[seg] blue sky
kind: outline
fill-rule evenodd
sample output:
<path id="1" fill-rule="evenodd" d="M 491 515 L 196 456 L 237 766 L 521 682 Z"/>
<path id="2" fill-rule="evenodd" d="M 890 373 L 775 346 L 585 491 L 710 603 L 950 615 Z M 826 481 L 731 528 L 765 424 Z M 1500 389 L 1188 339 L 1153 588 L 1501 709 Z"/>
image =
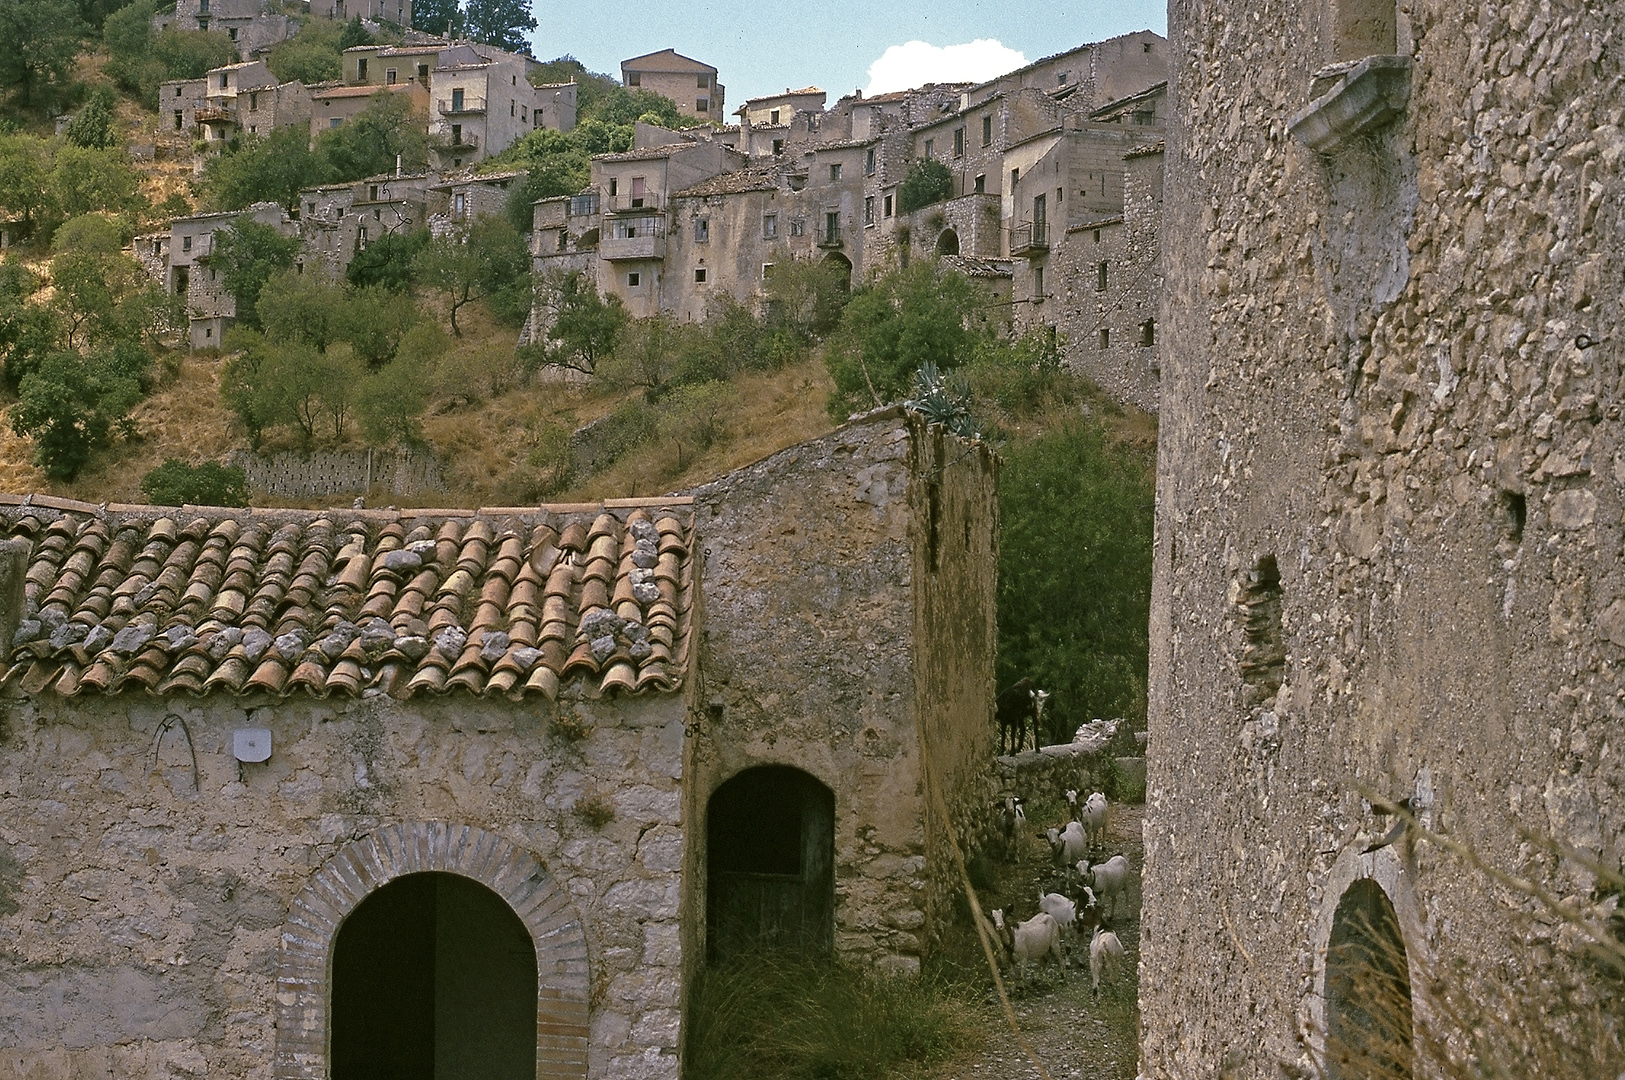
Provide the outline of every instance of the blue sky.
<path id="1" fill-rule="evenodd" d="M 871 88 L 870 69 L 891 47 L 917 40 L 938 48 L 895 53 L 877 74 L 884 77 L 876 92 L 897 88 L 889 82 L 949 81 L 960 65 L 981 60 L 984 67 L 1009 65 L 1015 59 L 989 42 L 1021 54 L 1027 62 L 1092 41 L 1144 28 L 1166 33 L 1165 0 L 1026 0 L 1000 3 L 989 0 L 939 0 L 931 4 L 888 4 L 851 0 L 759 0 L 755 3 L 722 3 L 711 0 L 647 0 L 643 4 L 536 3 L 535 55 L 541 60 L 572 54 L 590 69 L 619 76 L 620 60 L 668 47 L 718 67 L 730 114 L 745 99 L 814 84 L 828 91 L 830 103 L 857 88 Z M 941 51 L 976 41 L 976 48 Z"/>

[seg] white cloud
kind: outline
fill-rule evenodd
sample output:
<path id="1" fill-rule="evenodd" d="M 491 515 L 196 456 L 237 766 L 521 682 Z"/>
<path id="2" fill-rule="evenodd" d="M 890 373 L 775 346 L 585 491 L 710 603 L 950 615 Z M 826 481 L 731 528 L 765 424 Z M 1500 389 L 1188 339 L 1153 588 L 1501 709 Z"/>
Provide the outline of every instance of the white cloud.
<path id="1" fill-rule="evenodd" d="M 869 81 L 864 93 L 871 95 L 913 88 L 929 82 L 980 82 L 992 79 L 1026 65 L 1025 54 L 1006 47 L 996 39 L 979 39 L 972 42 L 941 47 L 917 40 L 889 47 L 868 69 Z"/>

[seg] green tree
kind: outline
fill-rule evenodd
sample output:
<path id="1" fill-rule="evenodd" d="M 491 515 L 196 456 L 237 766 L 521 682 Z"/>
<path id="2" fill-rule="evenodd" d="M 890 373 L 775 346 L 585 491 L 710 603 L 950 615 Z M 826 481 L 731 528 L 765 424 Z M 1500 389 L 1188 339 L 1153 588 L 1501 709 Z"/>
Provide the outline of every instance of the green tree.
<path id="1" fill-rule="evenodd" d="M 998 685 L 1008 685 L 1025 675 L 1052 692 L 1053 740 L 1068 736 L 1080 724 L 1098 716 L 1144 720 L 1155 469 L 1149 453 L 1109 442 L 1097 421 L 1078 420 L 1027 443 L 1007 446 L 999 493 L 1001 524 L 997 610 L 999 632 Z"/>
<path id="2" fill-rule="evenodd" d="M 49 178 L 50 191 L 56 207 L 64 217 L 70 218 L 95 211 L 118 213 L 139 208 L 145 201 L 139 190 L 139 176 L 129 165 L 120 150 L 88 149 L 66 144 L 57 150 Z"/>
<path id="3" fill-rule="evenodd" d="M 374 37 L 365 29 L 359 16 L 354 16 L 344 26 L 338 38 L 337 45 L 341 53 L 345 50 L 354 47 L 374 44 Z"/>
<path id="4" fill-rule="evenodd" d="M 22 214 L 26 230 L 31 231 L 37 216 L 44 210 L 49 210 L 51 197 L 49 188 L 50 160 L 49 147 L 45 140 L 25 135 L 0 135 L 0 208 L 12 214 Z"/>
<path id="5" fill-rule="evenodd" d="M 976 293 L 967 278 L 929 263 L 892 273 L 854 294 L 843 313 L 840 329 L 826 352 L 826 363 L 836 384 L 828 405 L 832 417 L 840 418 L 857 409 L 877 406 L 900 399 L 909 388 L 914 372 L 928 362 L 941 371 L 950 371 L 969 358 L 977 337 L 966 327 L 966 315 L 975 305 Z"/>
<path id="6" fill-rule="evenodd" d="M 378 239 L 356 254 L 346 270 L 346 280 L 353 286 L 360 288 L 376 286 L 395 292 L 407 292 L 415 281 L 415 266 L 417 258 L 429 242 L 430 236 L 425 228 L 409 233 L 390 233 Z"/>
<path id="7" fill-rule="evenodd" d="M 203 186 L 206 205 L 219 210 L 241 209 L 260 201 L 272 201 L 290 209 L 297 205 L 300 190 L 326 181 L 327 174 L 324 160 L 310 149 L 308 131 L 299 125 L 275 129 L 268 137 L 241 137 L 236 146 L 208 159 L 204 167 Z"/>
<path id="8" fill-rule="evenodd" d="M 401 356 L 364 379 L 358 389 L 355 405 L 362 432 L 374 444 L 411 443 L 421 439 L 421 417 L 427 407 L 429 391 L 432 381 L 429 365 L 418 356 Z"/>
<path id="9" fill-rule="evenodd" d="M 258 327 L 258 307 L 261 290 L 274 273 L 291 267 L 299 246 L 298 237 L 283 235 L 279 230 L 248 218 L 240 218 L 230 227 L 214 233 L 214 249 L 207 257 L 210 267 L 220 271 L 224 288 L 235 297 L 238 321 L 249 327 Z"/>
<path id="10" fill-rule="evenodd" d="M 569 134 L 576 145 L 590 156 L 606 153 L 621 153 L 632 149 L 635 131 L 631 121 L 621 124 L 614 124 L 595 117 L 589 117 L 578 121 L 577 127 Z"/>
<path id="11" fill-rule="evenodd" d="M 419 171 L 426 167 L 428 155 L 428 137 L 423 116 L 414 112 L 408 96 L 380 89 L 360 113 L 340 126 L 323 132 L 317 146 L 326 183 L 340 183 L 394 171 L 398 155 L 407 171 Z"/>
<path id="12" fill-rule="evenodd" d="M 154 36 L 152 18 L 157 9 L 157 0 L 136 0 L 108 16 L 103 27 L 103 36 L 109 55 L 106 71 L 120 87 L 140 93 L 145 98 L 164 78 L 163 64 L 153 55 Z"/>
<path id="13" fill-rule="evenodd" d="M 693 457 L 726 438 L 727 432 L 726 418 L 738 403 L 737 391 L 728 382 L 711 382 L 680 387 L 662 401 L 657 428 L 659 436 L 672 444 L 674 451 L 672 462 L 675 471 L 680 471 L 692 463 Z"/>
<path id="14" fill-rule="evenodd" d="M 599 294 L 594 283 L 581 271 L 553 272 L 543 276 L 536 289 L 538 307 L 548 328 L 544 340 L 529 350 L 526 362 L 534 366 L 553 365 L 593 375 L 602 361 L 613 353 L 630 320 L 619 297 L 612 294 L 606 299 Z"/>
<path id="15" fill-rule="evenodd" d="M 300 274 L 287 269 L 272 274 L 261 287 L 256 305 L 259 323 L 269 341 L 280 344 L 303 343 L 325 353 L 331 344 L 339 339 L 346 299 L 342 288 L 327 281 L 317 274 Z"/>
<path id="16" fill-rule="evenodd" d="M 279 43 L 271 49 L 266 59 L 270 70 L 281 81 L 298 81 L 309 84 L 340 79 L 342 72 L 342 49 L 339 44 L 345 25 L 329 19 L 311 18 L 302 23 L 298 34 Z"/>
<path id="17" fill-rule="evenodd" d="M 113 255 L 123 251 L 131 237 L 117 221 L 101 214 L 85 214 L 65 222 L 56 229 L 52 239 L 52 249 L 54 253 L 82 252 L 99 255 Z"/>
<path id="18" fill-rule="evenodd" d="M 6 389 L 15 393 L 22 378 L 36 369 L 45 357 L 60 347 L 61 327 L 55 311 L 46 305 L 28 302 L 41 285 L 38 277 L 18 260 L 0 261 L 0 370 Z"/>
<path id="19" fill-rule="evenodd" d="M 88 461 L 94 451 L 109 442 L 115 427 L 141 398 L 138 376 L 128 370 L 129 362 L 116 351 L 85 356 L 75 352 L 56 352 L 45 357 L 36 370 L 21 378 L 19 400 L 10 413 L 10 423 L 15 433 L 35 439 L 35 460 L 53 480 L 72 480 Z"/>
<path id="20" fill-rule="evenodd" d="M 953 188 L 952 174 L 946 165 L 933 159 L 919 159 L 913 165 L 898 190 L 899 213 L 906 214 L 951 197 Z"/>
<path id="21" fill-rule="evenodd" d="M 351 290 L 338 314 L 338 338 L 349 345 L 355 357 L 369 369 L 375 372 L 395 360 L 403 340 L 423 318 L 420 308 L 410 296 L 380 287 L 370 287 Z"/>
<path id="22" fill-rule="evenodd" d="M 589 72 L 583 63 L 572 56 L 567 55 L 539 64 L 531 69 L 528 78 L 536 86 L 574 82 L 577 87 L 577 107 L 578 119 L 593 115 L 598 103 L 619 85 L 618 80 L 608 74 Z"/>
<path id="23" fill-rule="evenodd" d="M 135 261 L 121 252 L 105 253 L 86 250 L 70 250 L 54 257 L 51 264 L 52 305 L 63 317 L 66 329 L 66 343 L 70 348 L 87 346 L 95 336 L 122 337 L 116 331 L 118 306 L 127 294 L 136 288 L 143 272 Z"/>
<path id="24" fill-rule="evenodd" d="M 272 343 L 253 335 L 240 333 L 227 340 L 242 351 L 226 364 L 222 374 L 222 397 L 243 421 L 253 444 L 258 446 L 266 428 L 288 427 L 294 430 L 301 446 L 310 447 L 328 413 L 326 396 L 339 373 L 331 359 L 306 342 Z"/>
<path id="25" fill-rule="evenodd" d="M 194 465 L 176 458 L 169 458 L 145 475 L 141 482 L 141 491 L 150 504 L 164 506 L 195 505 L 229 507 L 244 507 L 249 504 L 245 471 L 239 466 L 227 466 L 215 461 L 207 461 Z"/>
<path id="26" fill-rule="evenodd" d="M 589 118 L 611 125 L 629 125 L 639 120 L 674 129 L 703 125 L 704 121 L 681 112 L 674 100 L 652 91 L 615 87 L 607 92 L 601 100 L 596 102 Z"/>
<path id="27" fill-rule="evenodd" d="M 31 107 L 40 91 L 51 83 L 66 79 L 87 30 L 72 0 L 4 0 L 0 8 L 0 88 L 20 87 L 23 107 Z"/>
<path id="28" fill-rule="evenodd" d="M 570 135 L 550 129 L 538 129 L 524 135 L 492 162 L 492 168 L 516 168 L 526 170 L 524 182 L 512 185 L 507 204 L 508 217 L 521 232 L 529 232 L 532 227 L 532 208 L 535 200 L 580 193 L 590 182 L 590 156 Z"/>
<path id="29" fill-rule="evenodd" d="M 154 36 L 151 55 L 162 65 L 165 79 L 201 79 L 209 70 L 235 62 L 237 58 L 236 45 L 227 34 L 216 31 L 188 31 L 171 26 Z"/>
<path id="30" fill-rule="evenodd" d="M 453 37 L 461 36 L 463 21 L 462 11 L 459 0 L 417 0 L 413 6 L 413 28 L 438 36 Z"/>
<path id="31" fill-rule="evenodd" d="M 779 264 L 765 283 L 766 319 L 768 328 L 782 332 L 803 345 L 821 339 L 837 327 L 849 296 L 849 267 L 828 259 L 818 260 L 796 260 Z"/>
<path id="32" fill-rule="evenodd" d="M 105 86 L 98 86 L 70 122 L 64 133 L 68 141 L 78 147 L 92 149 L 108 149 L 117 145 L 118 140 L 114 125 L 112 90 Z"/>
<path id="33" fill-rule="evenodd" d="M 512 52 L 528 54 L 530 50 L 526 32 L 537 29 L 537 21 L 532 13 L 530 0 L 466 0 L 464 32 L 473 40 Z"/>
<path id="34" fill-rule="evenodd" d="M 448 306 L 450 325 L 454 336 L 462 336 L 456 316 L 462 307 L 476 300 L 490 300 L 500 316 L 529 305 L 521 305 L 519 293 L 528 293 L 530 259 L 523 237 L 503 215 L 487 215 L 461 230 L 432 239 L 419 258 L 417 275 L 423 284 L 443 295 Z"/>

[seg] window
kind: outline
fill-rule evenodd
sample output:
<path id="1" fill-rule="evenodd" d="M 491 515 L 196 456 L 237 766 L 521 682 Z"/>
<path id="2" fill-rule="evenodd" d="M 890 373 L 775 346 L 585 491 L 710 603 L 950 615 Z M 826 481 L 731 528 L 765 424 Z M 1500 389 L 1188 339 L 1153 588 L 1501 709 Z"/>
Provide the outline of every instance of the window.
<path id="1" fill-rule="evenodd" d="M 1055 191 L 1056 195 L 1056 200 L 1058 205 L 1064 201 L 1064 189 L 1058 186 Z"/>
<path id="2" fill-rule="evenodd" d="M 865 174 L 872 176 L 876 170 L 876 151 L 873 147 L 867 149 L 865 163 Z"/>
<path id="3" fill-rule="evenodd" d="M 307 202 L 307 215 L 313 216 L 316 211 L 316 204 L 313 202 Z"/>
<path id="4" fill-rule="evenodd" d="M 228 88 L 229 74 L 222 72 L 219 77 L 219 85 L 220 89 L 224 89 Z"/>
<path id="5" fill-rule="evenodd" d="M 695 283 L 705 283 L 707 279 L 707 269 L 704 267 L 699 267 L 694 270 L 694 279 Z"/>
<path id="6" fill-rule="evenodd" d="M 1099 330 L 1098 343 L 1099 350 L 1104 351 L 1110 349 L 1110 329 L 1104 327 Z"/>
<path id="7" fill-rule="evenodd" d="M 465 215 L 466 209 L 466 195 L 463 193 L 457 193 L 454 197 L 454 218 L 460 219 Z"/>
<path id="8" fill-rule="evenodd" d="M 627 275 L 627 283 L 628 287 L 633 288 L 639 287 L 641 278 L 639 272 L 629 272 Z"/>
<path id="9" fill-rule="evenodd" d="M 1152 44 L 1149 42 L 1145 42 L 1143 45 L 1143 52 L 1149 55 L 1152 51 Z"/>
<path id="10" fill-rule="evenodd" d="M 421 80 L 427 80 L 429 76 L 429 65 L 426 63 L 421 63 L 417 65 L 417 77 Z"/>
<path id="11" fill-rule="evenodd" d="M 250 97 L 250 112 L 257 111 L 257 92 L 251 92 Z"/>
<path id="12" fill-rule="evenodd" d="M 183 112 L 179 110 L 174 112 L 174 129 L 178 131 L 182 129 L 183 125 Z"/>
<path id="13" fill-rule="evenodd" d="M 1097 245 L 1101 240 L 1101 230 L 1097 228 L 1093 230 L 1093 240 Z"/>
<path id="14" fill-rule="evenodd" d="M 331 117 L 329 120 L 329 129 L 337 129 L 342 123 L 342 118 L 338 117 Z"/>
<path id="15" fill-rule="evenodd" d="M 695 106 L 696 112 L 705 113 L 709 111 L 709 102 L 708 98 L 701 97 L 696 99 Z"/>
<path id="16" fill-rule="evenodd" d="M 697 218 L 694 223 L 694 241 L 700 243 L 708 242 L 709 238 L 709 222 L 708 218 Z"/>
<path id="17" fill-rule="evenodd" d="M 462 112 L 464 109 L 465 93 L 462 88 L 452 89 L 451 108 L 453 112 Z"/>
<path id="18" fill-rule="evenodd" d="M 934 139 L 926 139 L 924 146 L 924 157 L 928 160 L 934 159 Z"/>
<path id="19" fill-rule="evenodd" d="M 797 218 L 791 220 L 790 225 L 790 236 L 803 236 L 805 223 L 803 219 Z"/>
<path id="20" fill-rule="evenodd" d="M 618 189 L 618 178 L 612 177 L 609 180 L 608 192 L 609 196 L 613 197 L 617 195 Z"/>
<path id="21" fill-rule="evenodd" d="M 992 119 L 991 115 L 982 117 L 982 135 L 981 142 L 983 146 L 990 146 L 992 139 Z"/>
<path id="22" fill-rule="evenodd" d="M 784 145 L 784 139 L 774 139 L 772 143 L 772 153 L 776 156 L 782 154 Z"/>
<path id="23" fill-rule="evenodd" d="M 1068 80 L 1068 73 L 1062 72 L 1057 74 L 1056 79 L 1058 85 L 1065 85 Z"/>
<path id="24" fill-rule="evenodd" d="M 776 214 L 767 214 L 763 216 L 763 237 L 768 239 L 777 237 L 777 218 Z"/>
<path id="25" fill-rule="evenodd" d="M 1012 191 L 1019 180 L 1019 168 L 1013 168 L 1011 171 L 1010 178 L 1012 189 Z"/>
<path id="26" fill-rule="evenodd" d="M 1140 324 L 1140 331 L 1139 344 L 1143 347 L 1150 347 L 1155 345 L 1155 319 L 1149 319 Z"/>
<path id="27" fill-rule="evenodd" d="M 959 128 L 954 131 L 954 158 L 962 157 L 964 152 L 964 128 Z"/>
<path id="28" fill-rule="evenodd" d="M 390 68 L 386 70 L 386 85 L 396 85 L 398 78 L 398 73 L 396 68 Z"/>
<path id="29" fill-rule="evenodd" d="M 253 134 L 257 133 L 257 126 L 252 124 L 249 127 L 249 133 Z"/>
<path id="30" fill-rule="evenodd" d="M 874 197 L 870 196 L 865 198 L 864 203 L 864 222 L 866 226 L 872 226 L 875 222 L 875 201 Z"/>
<path id="31" fill-rule="evenodd" d="M 456 124 L 451 127 L 452 141 L 453 145 L 460 145 L 463 143 L 462 134 L 462 125 Z"/>
<path id="32" fill-rule="evenodd" d="M 212 339 L 213 333 L 213 328 L 208 326 L 205 330 L 205 335 L 206 339 Z"/>
<path id="33" fill-rule="evenodd" d="M 893 196 L 888 194 L 884 196 L 883 205 L 883 216 L 888 218 L 893 215 Z"/>
<path id="34" fill-rule="evenodd" d="M 630 205 L 635 208 L 644 207 L 647 194 L 646 177 L 636 176 L 631 179 L 631 194 Z"/>
<path id="35" fill-rule="evenodd" d="M 628 86 L 641 86 L 641 72 L 628 72 L 627 79 Z"/>
<path id="36" fill-rule="evenodd" d="M 238 41 L 238 34 L 239 32 L 237 28 L 232 28 L 228 31 L 230 40 L 234 42 Z"/>
<path id="37" fill-rule="evenodd" d="M 702 90 L 709 88 L 709 75 L 702 74 L 697 76 L 696 87 Z"/>
<path id="38" fill-rule="evenodd" d="M 780 109 L 774 109 L 770 111 L 770 116 L 769 123 L 773 125 L 778 125 L 780 122 Z"/>
<path id="39" fill-rule="evenodd" d="M 765 280 L 771 277 L 773 272 L 774 267 L 774 263 L 764 263 L 762 267 L 762 277 Z"/>
<path id="40" fill-rule="evenodd" d="M 182 96 L 182 89 L 179 85 L 175 89 L 175 97 L 178 98 Z"/>
<path id="41" fill-rule="evenodd" d="M 826 212 L 825 231 L 824 240 L 826 244 L 833 245 L 840 242 L 840 216 L 838 212 Z"/>
<path id="42" fill-rule="evenodd" d="M 368 74 L 368 58 L 362 57 L 357 59 L 357 81 L 366 81 Z"/>
<path id="43" fill-rule="evenodd" d="M 516 101 L 512 99 L 510 101 L 510 117 L 515 117 L 517 114 Z"/>
<path id="44" fill-rule="evenodd" d="M 368 241 L 368 227 L 364 224 L 359 225 L 359 233 L 358 235 L 360 246 L 365 247 Z"/>
<path id="45" fill-rule="evenodd" d="M 1033 302 L 1040 305 L 1045 300 L 1044 283 L 1044 267 L 1040 265 L 1035 265 L 1032 270 L 1033 280 Z"/>
<path id="46" fill-rule="evenodd" d="M 977 174 L 974 179 L 974 193 L 985 193 L 985 186 L 986 178 L 985 174 Z"/>
<path id="47" fill-rule="evenodd" d="M 193 236 L 187 235 L 182 237 L 182 248 L 183 252 L 190 252 L 193 247 Z"/>
<path id="48" fill-rule="evenodd" d="M 378 185 L 369 185 L 369 201 L 377 201 L 379 196 L 379 189 Z"/>
<path id="49" fill-rule="evenodd" d="M 837 182 L 841 180 L 842 174 L 842 165 L 838 163 L 829 165 L 829 179 L 833 182 Z"/>
<path id="50" fill-rule="evenodd" d="M 1109 265 L 1107 261 L 1103 260 L 1098 264 L 1097 271 L 1097 291 L 1106 291 L 1108 287 L 1109 273 Z"/>

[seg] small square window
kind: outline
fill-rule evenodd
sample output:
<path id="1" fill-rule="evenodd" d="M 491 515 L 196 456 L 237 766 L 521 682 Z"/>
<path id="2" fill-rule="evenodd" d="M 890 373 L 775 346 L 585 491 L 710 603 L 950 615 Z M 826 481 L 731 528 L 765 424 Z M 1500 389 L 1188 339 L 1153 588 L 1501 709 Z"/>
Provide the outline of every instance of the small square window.
<path id="1" fill-rule="evenodd" d="M 182 248 L 183 252 L 191 252 L 193 245 L 193 238 L 190 234 L 182 237 Z"/>
<path id="2" fill-rule="evenodd" d="M 804 228 L 805 222 L 801 219 L 792 219 L 790 223 L 790 236 L 800 236 L 804 235 Z"/>
<path id="3" fill-rule="evenodd" d="M 695 108 L 696 112 L 701 113 L 705 113 L 709 111 L 709 99 L 701 97 L 696 99 Z"/>
<path id="4" fill-rule="evenodd" d="M 640 273 L 636 272 L 630 272 L 627 276 L 627 286 L 633 288 L 639 287 L 640 283 Z"/>
<path id="5" fill-rule="evenodd" d="M 698 218 L 694 224 L 694 236 L 695 242 L 703 243 L 708 242 L 709 236 L 709 220 L 706 218 Z"/>
<path id="6" fill-rule="evenodd" d="M 708 89 L 709 81 L 709 77 L 703 74 L 698 76 L 696 84 L 698 89 Z"/>
<path id="7" fill-rule="evenodd" d="M 767 239 L 775 238 L 778 234 L 777 219 L 776 214 L 767 214 L 763 216 L 763 237 Z"/>
<path id="8" fill-rule="evenodd" d="M 764 263 L 762 267 L 762 276 L 764 280 L 771 277 L 774 269 L 774 263 Z"/>
<path id="9" fill-rule="evenodd" d="M 1102 328 L 1099 330 L 1098 343 L 1098 347 L 1102 352 L 1110 348 L 1110 332 L 1109 328 Z"/>
<path id="10" fill-rule="evenodd" d="M 829 165 L 829 178 L 832 182 L 836 182 L 841 179 L 842 171 L 842 166 L 838 163 Z"/>
<path id="11" fill-rule="evenodd" d="M 780 110 L 776 109 L 770 110 L 770 116 L 769 123 L 773 125 L 778 125 L 780 122 Z"/>
<path id="12" fill-rule="evenodd" d="M 705 283 L 707 279 L 707 268 L 703 267 L 699 267 L 694 270 L 694 279 L 695 283 Z"/>
<path id="13" fill-rule="evenodd" d="M 641 85 L 641 72 L 629 72 L 627 78 L 627 85 L 636 87 Z"/>
<path id="14" fill-rule="evenodd" d="M 974 193 L 985 193 L 985 184 L 986 178 L 985 174 L 977 174 L 974 179 Z"/>

